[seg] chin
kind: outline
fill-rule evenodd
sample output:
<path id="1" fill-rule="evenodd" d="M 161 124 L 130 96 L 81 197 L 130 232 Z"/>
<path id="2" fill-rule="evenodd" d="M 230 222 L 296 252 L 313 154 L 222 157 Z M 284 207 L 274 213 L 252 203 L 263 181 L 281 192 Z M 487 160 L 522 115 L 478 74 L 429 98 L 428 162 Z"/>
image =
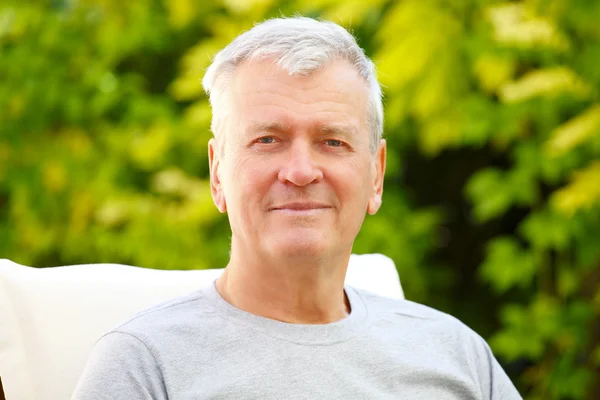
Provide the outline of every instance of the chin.
<path id="1" fill-rule="evenodd" d="M 287 258 L 312 258 L 324 255 L 332 246 L 320 235 L 313 235 L 308 237 L 304 237 L 297 235 L 278 235 L 269 247 L 272 251 L 280 256 Z"/>

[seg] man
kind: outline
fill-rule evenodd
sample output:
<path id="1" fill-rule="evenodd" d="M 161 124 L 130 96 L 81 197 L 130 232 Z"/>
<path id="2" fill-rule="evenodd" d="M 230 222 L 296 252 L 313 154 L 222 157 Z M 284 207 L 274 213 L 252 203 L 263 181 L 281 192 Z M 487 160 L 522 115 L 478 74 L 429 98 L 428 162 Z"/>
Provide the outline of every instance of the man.
<path id="1" fill-rule="evenodd" d="M 228 214 L 232 232 L 230 262 L 216 282 L 191 294 L 143 312 L 99 339 L 75 393 L 74 399 L 374 399 L 387 398 L 420 399 L 512 399 L 521 398 L 483 340 L 463 324 L 448 315 L 411 302 L 386 299 L 343 285 L 352 246 L 366 213 L 375 214 L 381 205 L 387 145 L 381 137 L 383 116 L 380 89 L 373 66 L 350 34 L 336 24 L 303 18 L 269 20 L 238 37 L 216 56 L 203 81 L 213 109 L 213 139 L 208 143 L 212 197 L 219 210 Z"/>

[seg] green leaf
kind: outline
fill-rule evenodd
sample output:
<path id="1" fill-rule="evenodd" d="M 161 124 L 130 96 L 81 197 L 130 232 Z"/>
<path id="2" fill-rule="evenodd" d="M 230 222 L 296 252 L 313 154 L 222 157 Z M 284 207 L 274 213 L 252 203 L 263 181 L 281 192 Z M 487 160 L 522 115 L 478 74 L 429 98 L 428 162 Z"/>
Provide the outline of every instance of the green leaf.
<path id="1" fill-rule="evenodd" d="M 477 172 L 468 182 L 466 188 L 466 194 L 474 204 L 474 208 L 473 212 L 476 220 L 479 222 L 484 222 L 500 215 L 506 211 L 512 203 L 512 193 L 507 188 L 503 173 L 496 169 L 487 169 Z"/>
<path id="2" fill-rule="evenodd" d="M 532 282 L 537 270 L 537 260 L 534 254 L 523 249 L 517 244 L 515 240 L 509 237 L 501 237 L 495 239 L 488 244 L 486 253 L 486 257 L 480 269 L 480 276 L 487 282 L 499 293 L 504 292 L 511 288 L 516 287 L 526 288 Z"/>
<path id="3" fill-rule="evenodd" d="M 541 251 L 551 249 L 559 250 L 564 250 L 569 246 L 572 235 L 571 220 L 565 216 L 549 209 L 545 209 L 541 211 L 530 213 L 519 227 L 519 231 L 532 245 L 536 250 Z"/>

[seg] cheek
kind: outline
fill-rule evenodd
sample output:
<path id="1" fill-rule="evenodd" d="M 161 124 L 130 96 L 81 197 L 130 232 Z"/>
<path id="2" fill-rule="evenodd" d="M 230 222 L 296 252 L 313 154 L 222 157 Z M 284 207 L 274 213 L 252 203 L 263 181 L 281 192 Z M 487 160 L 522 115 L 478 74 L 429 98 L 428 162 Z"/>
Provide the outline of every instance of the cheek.
<path id="1" fill-rule="evenodd" d="M 261 203 L 268 192 L 269 184 L 269 176 L 272 176 L 272 172 L 266 163 L 253 161 L 248 157 L 238 156 L 231 160 L 229 171 L 227 196 L 236 203 L 236 207 L 239 208 L 242 213 L 246 213 L 252 204 L 253 208 L 257 203 Z"/>
<path id="2" fill-rule="evenodd" d="M 344 165 L 331 171 L 332 180 L 331 181 L 337 193 L 340 203 L 347 209 L 351 209 L 351 212 L 359 212 L 356 210 L 361 210 L 366 207 L 370 195 L 371 181 L 370 177 L 371 173 L 371 168 L 370 163 L 360 159 L 350 161 Z"/>

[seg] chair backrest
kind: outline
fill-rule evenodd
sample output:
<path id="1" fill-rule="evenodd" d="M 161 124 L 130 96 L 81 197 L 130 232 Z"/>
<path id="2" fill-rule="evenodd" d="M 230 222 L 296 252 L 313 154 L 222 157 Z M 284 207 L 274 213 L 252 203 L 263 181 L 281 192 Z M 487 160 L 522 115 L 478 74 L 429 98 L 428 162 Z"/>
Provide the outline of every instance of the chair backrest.
<path id="1" fill-rule="evenodd" d="M 221 269 L 180 271 L 174 270 L 152 270 L 116 264 L 92 264 L 38 269 L 20 265 L 7 260 L 0 260 L 0 374 L 7 400 L 32 400 L 36 399 L 61 400 L 70 398 L 92 348 L 97 338 L 136 312 L 160 302 L 191 292 L 201 285 L 213 281 L 222 273 Z M 363 289 L 391 298 L 404 298 L 398 275 L 391 259 L 379 254 L 366 255 L 352 255 L 346 279 L 348 285 Z"/>

